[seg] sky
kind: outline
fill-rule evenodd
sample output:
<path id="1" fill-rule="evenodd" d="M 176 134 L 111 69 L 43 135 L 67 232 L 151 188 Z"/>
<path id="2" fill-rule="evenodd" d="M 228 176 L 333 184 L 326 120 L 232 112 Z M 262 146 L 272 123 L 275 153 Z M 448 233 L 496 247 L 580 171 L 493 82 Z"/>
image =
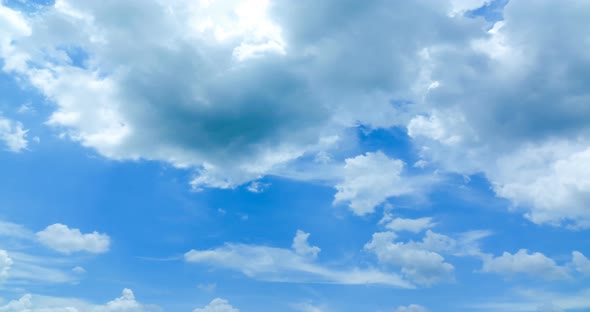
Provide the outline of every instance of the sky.
<path id="1" fill-rule="evenodd" d="M 590 54 L 590 2 L 585 0 L 417 0 L 413 1 L 357 0 L 0 0 L 0 312 L 305 312 L 590 311 Z"/>

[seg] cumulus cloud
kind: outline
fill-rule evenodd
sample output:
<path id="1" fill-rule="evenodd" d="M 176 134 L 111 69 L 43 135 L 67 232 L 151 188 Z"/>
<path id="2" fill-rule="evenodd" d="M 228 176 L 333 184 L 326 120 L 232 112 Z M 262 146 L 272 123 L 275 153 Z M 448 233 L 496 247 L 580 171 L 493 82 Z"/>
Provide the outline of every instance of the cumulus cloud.
<path id="1" fill-rule="evenodd" d="M 293 240 L 292 247 L 296 253 L 302 256 L 309 256 L 316 259 L 318 253 L 322 250 L 316 246 L 311 246 L 308 241 L 310 234 L 302 231 L 298 230 Z"/>
<path id="2" fill-rule="evenodd" d="M 52 297 L 38 295 L 26 294 L 19 299 L 8 302 L 6 305 L 0 306 L 0 311 L 5 312 L 21 312 L 25 311 L 30 312 L 157 312 L 161 311 L 158 307 L 142 304 L 136 301 L 133 292 L 129 289 L 124 289 L 121 297 L 115 299 L 103 305 L 97 305 L 89 303 L 79 299 Z"/>
<path id="3" fill-rule="evenodd" d="M 404 288 L 410 288 L 414 286 L 397 275 L 372 269 L 348 268 L 344 269 L 328 267 L 317 262 L 308 255 L 304 257 L 294 250 L 288 249 L 264 246 L 228 243 L 221 247 L 207 250 L 191 250 L 184 255 L 185 262 L 206 264 L 215 267 L 238 271 L 251 278 L 262 280 L 281 282 L 299 282 L 355 285 L 364 284 L 376 284 L 389 285 Z"/>
<path id="4" fill-rule="evenodd" d="M 424 307 L 420 305 L 412 304 L 411 304 L 407 306 L 401 306 L 396 309 L 395 308 L 395 312 L 427 312 L 428 310 Z"/>
<path id="5" fill-rule="evenodd" d="M 54 224 L 41 231 L 36 233 L 37 238 L 42 244 L 59 252 L 68 254 L 73 252 L 84 251 L 92 253 L 103 253 L 109 251 L 110 239 L 108 235 L 95 232 L 87 234 L 83 234 L 79 229 L 71 229 L 67 226 L 62 224 Z"/>
<path id="6" fill-rule="evenodd" d="M 582 87 L 588 79 L 587 70 L 590 60 L 580 52 L 589 47 L 582 30 L 589 23 L 586 12 L 590 7 L 587 2 L 574 1 L 564 4 L 543 0 L 529 4 L 511 0 L 503 10 L 504 20 L 496 23 L 488 32 L 488 37 L 476 39 L 461 49 L 428 49 L 431 79 L 439 82 L 438 87 L 430 90 L 425 98 L 424 106 L 425 110 L 407 122 L 408 132 L 421 152 L 422 158 L 442 170 L 464 174 L 483 173 L 490 181 L 497 195 L 510 200 L 515 206 L 525 211 L 525 216 L 535 223 L 584 228 L 590 226 L 590 211 L 585 204 L 590 193 L 588 175 L 588 142 L 590 110 L 586 104 L 590 96 L 587 88 Z M 549 15 L 551 23 L 546 22 Z"/>
<path id="7" fill-rule="evenodd" d="M 530 253 L 525 249 L 520 249 L 517 253 L 513 254 L 505 252 L 499 257 L 486 257 L 484 260 L 482 271 L 490 273 L 496 273 L 508 276 L 513 276 L 517 274 L 524 274 L 536 278 L 541 278 L 549 280 L 562 280 L 570 278 L 567 268 L 559 265 L 553 260 L 538 252 Z"/>
<path id="8" fill-rule="evenodd" d="M 373 234 L 372 240 L 365 245 L 365 249 L 374 253 L 377 257 L 380 263 L 397 267 L 401 267 L 401 271 L 404 275 L 415 283 L 428 286 L 446 280 L 451 279 L 453 275 L 454 266 L 445 261 L 444 257 L 438 253 L 427 249 L 421 243 L 410 242 L 406 243 L 400 242 L 396 242 L 397 236 L 394 232 L 382 232 Z"/>
<path id="9" fill-rule="evenodd" d="M 193 188 L 231 188 L 270 174 L 298 178 L 287 169 L 297 161 L 328 159 L 326 155 L 342 156 L 337 143 L 326 138 L 345 136 L 347 130 L 361 124 L 371 129 L 404 126 L 420 154 L 419 166 L 463 174 L 485 173 L 497 195 L 513 202 L 532 222 L 581 228 L 590 226 L 590 212 L 584 204 L 589 198 L 588 154 L 590 113 L 587 69 L 590 63 L 583 51 L 589 50 L 585 35 L 589 3 L 579 0 L 562 3 L 546 0 L 529 3 L 510 1 L 504 9 L 503 20 L 492 25 L 482 19 L 465 17 L 465 12 L 491 2 L 472 0 L 424 0 L 407 2 L 375 1 L 362 5 L 329 0 L 320 5 L 315 1 L 248 1 L 243 4 L 230 0 L 201 3 L 186 0 L 162 1 L 84 1 L 60 0 L 31 16 L 1 5 L 0 52 L 5 71 L 31 84 L 56 105 L 47 123 L 73 140 L 111 159 L 146 159 L 163 161 L 194 170 Z M 404 166 L 398 161 L 371 153 L 347 159 L 344 180 L 337 184 L 336 203 L 347 203 L 356 215 L 368 214 L 389 197 L 405 194 L 409 185 L 399 174 Z M 367 170 L 366 184 L 378 188 L 378 192 L 359 184 L 361 167 Z M 11 140 L 11 150 L 23 150 L 25 140 Z M 380 163 L 388 174 L 377 175 L 372 160 Z M 10 131 L 24 138 L 25 130 L 9 124 Z M 323 170 L 316 170 L 315 178 L 323 178 Z"/>
<path id="10" fill-rule="evenodd" d="M 315 1 L 239 1 L 228 0 L 203 3 L 185 0 L 163 1 L 83 1 L 60 0 L 40 11 L 33 18 L 2 6 L 2 11 L 12 18 L 6 34 L 1 55 L 6 65 L 4 71 L 23 77 L 55 104 L 56 108 L 47 121 L 72 139 L 112 159 L 149 159 L 166 161 L 180 167 L 195 168 L 194 187 L 232 187 L 258 178 L 304 155 L 322 154 L 324 138 L 341 135 L 344 130 L 360 123 L 376 128 L 403 124 L 403 116 L 391 104 L 391 100 L 417 97 L 432 83 L 424 76 L 419 51 L 430 45 L 467 42 L 469 38 L 481 36 L 480 22 L 448 13 L 469 7 L 449 1 L 392 2 L 376 1 L 360 7 L 356 3 L 346 7 L 334 0 L 318 6 Z M 389 41 L 376 34 L 375 29 L 397 29 L 388 33 Z M 84 51 L 83 57 L 73 55 L 72 49 Z M 393 20 L 390 15 L 401 16 Z"/>
<path id="11" fill-rule="evenodd" d="M 0 140 L 4 145 L 6 150 L 17 153 L 27 148 L 28 144 L 27 135 L 28 130 L 24 129 L 22 124 L 20 122 L 11 120 L 4 117 L 0 115 Z"/>
<path id="12" fill-rule="evenodd" d="M 197 308 L 192 312 L 239 312 L 239 310 L 231 306 L 227 300 L 217 298 L 213 300 L 208 304 L 208 305 L 203 308 Z"/>
<path id="13" fill-rule="evenodd" d="M 8 250 L 13 263 L 10 272 L 10 278 L 6 282 L 12 285 L 33 284 L 73 283 L 79 280 L 80 274 L 82 268 L 78 266 L 79 259 L 71 256 L 65 257 L 57 256 L 49 256 L 43 252 L 43 248 L 40 248 L 42 243 L 39 238 L 34 232 L 22 225 L 4 221 L 0 221 L 0 236 L 2 243 L 2 247 Z"/>
<path id="14" fill-rule="evenodd" d="M 407 182 L 402 181 L 401 174 L 404 167 L 403 161 L 396 159 L 392 159 L 379 151 L 374 153 L 368 153 L 351 158 L 345 160 L 344 171 L 344 180 L 340 183 L 336 185 L 337 192 L 334 198 L 334 204 L 343 202 L 348 204 L 353 213 L 357 215 L 363 215 L 374 212 L 376 206 L 383 203 L 387 199 L 391 197 L 410 193 L 412 191 Z"/>

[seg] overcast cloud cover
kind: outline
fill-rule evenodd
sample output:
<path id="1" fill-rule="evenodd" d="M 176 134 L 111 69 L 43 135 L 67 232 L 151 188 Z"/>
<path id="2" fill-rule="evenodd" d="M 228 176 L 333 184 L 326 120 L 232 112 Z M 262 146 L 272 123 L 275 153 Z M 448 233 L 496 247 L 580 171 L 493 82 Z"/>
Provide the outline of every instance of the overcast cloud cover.
<path id="1" fill-rule="evenodd" d="M 425 0 L 403 1 L 373 0 L 0 0 L 0 311 L 135 312 L 158 311 L 230 312 L 299 311 L 584 311 L 590 309 L 590 115 L 590 2 L 585 0 Z"/>

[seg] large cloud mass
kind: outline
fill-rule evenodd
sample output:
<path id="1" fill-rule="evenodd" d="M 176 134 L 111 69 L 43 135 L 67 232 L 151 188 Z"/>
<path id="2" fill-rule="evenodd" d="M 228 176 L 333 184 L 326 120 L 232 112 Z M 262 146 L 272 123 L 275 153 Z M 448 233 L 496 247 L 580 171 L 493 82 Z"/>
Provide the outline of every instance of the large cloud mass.
<path id="1" fill-rule="evenodd" d="M 450 4 L 440 1 L 423 1 L 394 4 L 383 1 L 345 5 L 330 1 L 319 5 L 314 1 L 275 1 L 253 0 L 239 3 L 235 1 L 80 1 L 60 0 L 30 17 L 3 7 L 3 13 L 11 17 L 7 41 L 3 42 L 4 70 L 24 76 L 57 106 L 48 123 L 62 129 L 72 138 L 108 157 L 119 159 L 154 159 L 199 169 L 194 186 L 231 187 L 270 172 L 276 166 L 321 148 L 321 137 L 338 134 L 343 129 L 359 122 L 376 126 L 390 126 L 401 123 L 390 101 L 410 97 L 422 70 L 417 54 L 426 46 L 451 41 L 464 41 L 473 30 L 465 25 L 475 22 L 461 18 L 448 18 Z M 382 29 L 391 29 L 385 41 L 379 32 Z M 414 33 L 406 31 L 411 24 Z M 421 12 L 415 17 L 408 12 Z"/>
<path id="2" fill-rule="evenodd" d="M 590 226 L 590 212 L 584 205 L 590 194 L 588 144 L 590 112 L 588 88 L 590 63 L 586 30 L 590 5 L 587 1 L 511 1 L 504 10 L 504 20 L 492 25 L 480 18 L 468 18 L 463 13 L 490 1 L 321 1 L 268 1 L 264 0 L 172 1 L 57 0 L 54 4 L 29 15 L 1 6 L 0 49 L 4 71 L 24 77 L 56 105 L 47 122 L 77 141 L 109 158 L 159 160 L 195 170 L 194 187 L 233 187 L 269 174 L 285 174 L 290 163 L 329 151 L 338 154 L 338 143 L 346 129 L 361 124 L 374 129 L 405 125 L 422 158 L 440 172 L 485 173 L 497 194 L 525 210 L 527 217 L 535 223 L 564 224 L 577 228 Z M 348 201 L 356 214 L 370 213 L 383 199 L 362 191 L 366 198 L 356 198 L 347 191 L 344 177 L 337 201 Z"/>

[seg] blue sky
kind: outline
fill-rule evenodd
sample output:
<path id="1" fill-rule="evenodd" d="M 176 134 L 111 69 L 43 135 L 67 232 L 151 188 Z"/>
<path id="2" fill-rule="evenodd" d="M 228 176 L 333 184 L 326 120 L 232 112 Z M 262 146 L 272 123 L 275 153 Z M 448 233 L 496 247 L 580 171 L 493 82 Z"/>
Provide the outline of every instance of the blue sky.
<path id="1" fill-rule="evenodd" d="M 583 1 L 422 0 L 409 2 L 373 1 L 192 0 L 56 1 L 3 0 L 0 9 L 0 312 L 144 312 L 151 311 L 236 312 L 295 311 L 305 312 L 590 311 L 590 128 L 588 35 L 590 3 Z"/>

